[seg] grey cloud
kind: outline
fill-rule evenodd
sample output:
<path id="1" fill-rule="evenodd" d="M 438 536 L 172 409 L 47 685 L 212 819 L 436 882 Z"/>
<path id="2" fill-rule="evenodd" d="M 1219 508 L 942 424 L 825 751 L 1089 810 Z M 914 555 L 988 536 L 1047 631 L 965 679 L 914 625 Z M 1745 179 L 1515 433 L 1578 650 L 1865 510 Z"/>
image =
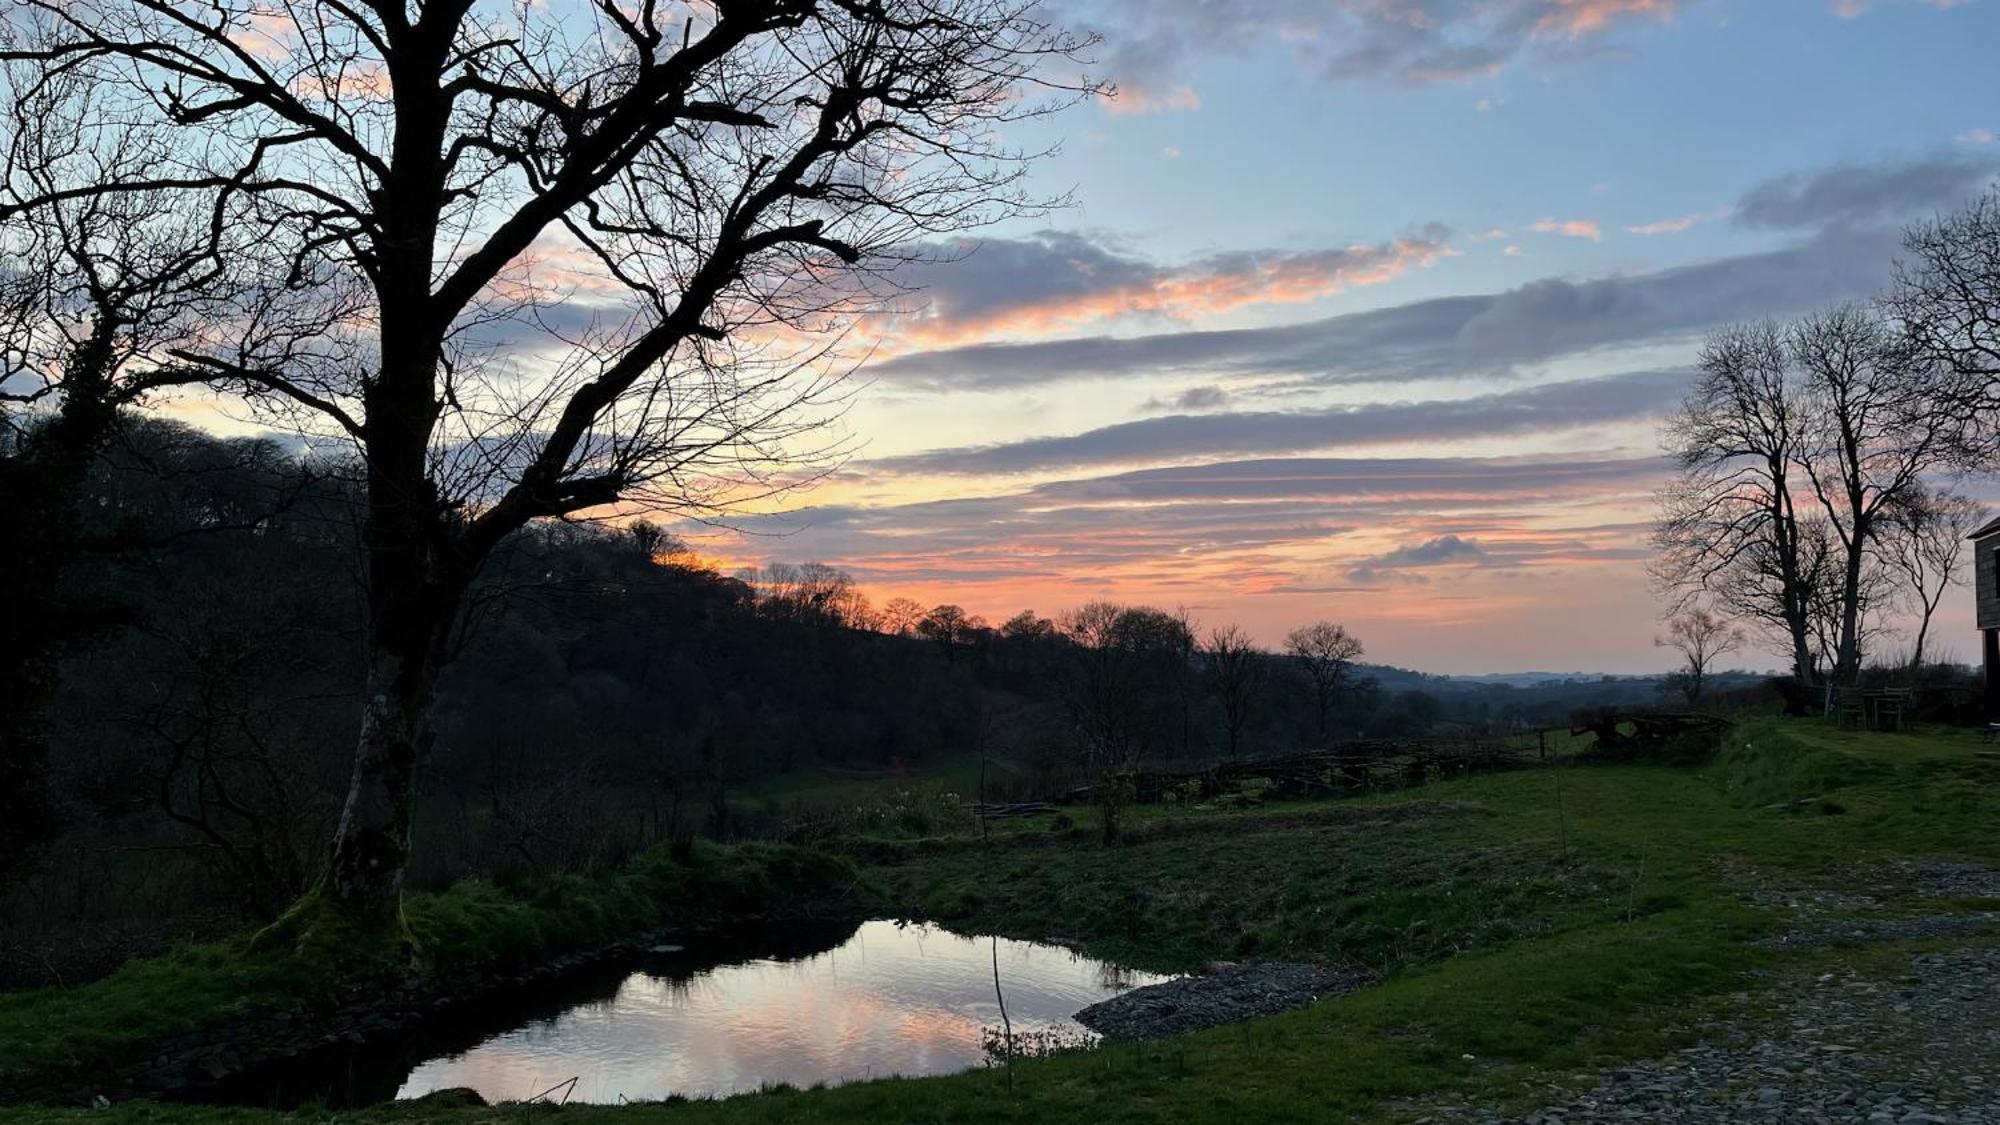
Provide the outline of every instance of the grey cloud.
<path id="1" fill-rule="evenodd" d="M 1284 376 L 1315 384 L 1442 377 L 1495 372 L 1589 350 L 1680 337 L 1743 318 L 1789 315 L 1833 301 L 1868 297 L 1886 285 L 1897 240 L 1893 230 L 1842 230 L 1824 232 L 1797 245 L 1643 274 L 1580 281 L 1552 278 L 1500 293 L 1435 299 L 1278 327 L 1155 334 L 1129 338 L 1092 337 L 1023 344 L 987 344 L 899 356 L 870 366 L 869 373 L 885 382 L 942 389 L 999 389 L 1064 380 L 1194 372 L 1217 376 Z"/>
<path id="2" fill-rule="evenodd" d="M 1545 431 L 1652 416 L 1664 412 L 1682 395 L 1688 379 L 1686 371 L 1664 370 L 1565 382 L 1450 401 L 1394 403 L 1302 411 L 1183 414 L 1120 423 L 1072 435 L 1044 437 L 993 445 L 944 449 L 868 462 L 868 471 L 886 473 L 991 474 L 1172 458 L 1287 453 L 1406 440 L 1463 438 Z"/>
<path id="3" fill-rule="evenodd" d="M 1211 384 L 1206 384 L 1188 388 L 1168 398 L 1155 397 L 1147 400 L 1141 407 L 1142 411 L 1151 413 L 1169 410 L 1208 410 L 1223 406 L 1229 399 L 1228 393 L 1221 387 Z"/>
<path id="4" fill-rule="evenodd" d="M 1520 58 L 1562 62 L 1601 53 L 1603 36 L 1618 26 L 1651 21 L 1681 6 L 1678 0 L 1668 0 L 1652 13 L 1606 12 L 1602 23 L 1577 19 L 1581 8 L 1571 0 L 1432 0 L 1394 5 L 1364 0 L 1217 0 L 1196 4 L 1163 4 L 1146 0 L 1099 0 L 1083 8 L 1078 21 L 1105 36 L 1104 73 L 1139 98 L 1156 100 L 1187 80 L 1204 56 L 1244 57 L 1265 49 L 1283 49 L 1305 70 L 1329 81 L 1384 80 L 1414 83 L 1460 80 L 1489 74 Z"/>
<path id="5" fill-rule="evenodd" d="M 1358 583 L 1373 583 L 1389 579 L 1420 583 L 1428 580 L 1422 575 L 1397 573 L 1408 568 L 1421 568 L 1452 563 L 1481 562 L 1489 558 L 1488 553 L 1475 541 L 1453 534 L 1446 534 L 1423 542 L 1399 548 L 1362 561 L 1347 572 L 1350 581 Z"/>
<path id="6" fill-rule="evenodd" d="M 989 316 L 1026 304 L 1079 296 L 1087 292 L 1153 281 L 1162 268 L 1111 243 L 1082 233 L 1045 230 L 1021 239 L 991 238 L 917 247 L 917 261 L 897 270 L 897 281 L 919 290 L 935 314 L 945 319 L 970 319 Z"/>
<path id="7" fill-rule="evenodd" d="M 1957 205 L 1992 179 L 2000 161 L 1970 154 L 1950 154 L 1913 162 L 1848 163 L 1782 176 L 1756 186 L 1741 197 L 1736 212 L 1738 221 L 1748 226 L 1778 229 L 1814 229 L 1831 225 L 1890 224 Z"/>
<path id="8" fill-rule="evenodd" d="M 1422 543 L 1396 549 L 1370 561 L 1377 565 L 1388 566 L 1421 566 L 1483 558 L 1487 554 L 1476 541 L 1463 538 L 1455 534 L 1447 534 Z"/>
<path id="9" fill-rule="evenodd" d="M 1666 462 L 1659 458 L 1578 460 L 1522 458 L 1362 458 L 1256 458 L 1190 466 L 1140 469 L 1100 477 L 1041 484 L 1025 493 L 1037 500 L 1074 502 L 1124 500 L 1151 502 L 1209 500 L 1289 502 L 1314 497 L 1337 497 L 1350 506 L 1365 506 L 1377 498 L 1406 496 L 1414 491 L 1430 496 L 1472 497 L 1484 506 L 1495 499 L 1517 496 L 1523 500 L 1594 487 L 1611 478 L 1657 478 Z"/>
<path id="10" fill-rule="evenodd" d="M 1506 529 L 1494 506 L 1642 495 L 1668 471 L 1661 458 L 1606 459 L 1460 458 L 1296 458 L 1231 461 L 1198 466 L 1145 470 L 1045 484 L 1017 492 L 879 507 L 831 506 L 741 519 L 745 531 L 784 536 L 788 554 L 836 561 L 866 580 L 896 582 L 1052 576 L 1081 580 L 1100 568 L 1157 565 L 1168 579 L 1189 555 L 1225 551 L 1248 566 L 1275 546 L 1335 542 L 1356 527 L 1421 526 L 1436 517 L 1521 534 L 1520 525 Z M 1578 532 L 1567 532 L 1544 548 L 1512 541 L 1507 549 L 1519 564 L 1576 545 Z M 1296 562 L 1273 556 L 1270 579 L 1295 578 Z"/>

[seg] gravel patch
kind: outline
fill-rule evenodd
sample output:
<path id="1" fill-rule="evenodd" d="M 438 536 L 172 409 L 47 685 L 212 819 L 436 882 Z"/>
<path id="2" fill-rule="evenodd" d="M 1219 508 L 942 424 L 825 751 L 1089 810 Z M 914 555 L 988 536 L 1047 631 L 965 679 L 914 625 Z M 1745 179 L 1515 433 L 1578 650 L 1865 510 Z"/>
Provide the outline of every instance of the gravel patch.
<path id="1" fill-rule="evenodd" d="M 2000 898 L 2000 871 L 1977 864 L 1934 860 L 1904 860 L 1885 865 L 1875 871 L 1877 878 L 1897 886 L 1911 890 L 1924 897 L 1943 898 Z"/>
<path id="2" fill-rule="evenodd" d="M 1822 889 L 1790 889 L 1764 887 L 1746 892 L 1743 897 L 1753 905 L 1767 909 L 1784 909 L 1800 916 L 1810 916 L 1829 912 L 1872 908 L 1879 905 L 1879 900 L 1874 896 Z"/>
<path id="3" fill-rule="evenodd" d="M 1207 974 L 1182 978 L 1136 989 L 1083 1009 L 1074 1017 L 1085 1026 L 1110 1038 L 1137 1040 L 1161 1038 L 1302 1007 L 1325 997 L 1343 995 L 1373 982 L 1366 970 L 1299 963 L 1252 962 L 1215 964 Z"/>
<path id="4" fill-rule="evenodd" d="M 1979 948 L 1917 954 L 1901 979 L 1882 979 L 1851 971 L 1831 972 L 1770 997 L 1740 997 L 1741 1005 L 1767 1004 L 1762 1015 L 1746 1012 L 1712 1025 L 1702 1045 L 1607 1072 L 1592 1090 L 1516 1116 L 1485 1107 L 1441 1106 L 1423 1110 L 1420 1122 L 1543 1125 L 1640 1121 L 1741 1123 L 1804 1122 L 1846 1125 L 2000 1125 L 2000 950 Z"/>
<path id="5" fill-rule="evenodd" d="M 1764 940 L 1759 944 L 1775 948 L 1799 949 L 1905 940 L 1924 940 L 1967 935 L 1983 931 L 2000 921 L 2000 913 L 1983 913 L 1936 916 L 1822 919 Z"/>

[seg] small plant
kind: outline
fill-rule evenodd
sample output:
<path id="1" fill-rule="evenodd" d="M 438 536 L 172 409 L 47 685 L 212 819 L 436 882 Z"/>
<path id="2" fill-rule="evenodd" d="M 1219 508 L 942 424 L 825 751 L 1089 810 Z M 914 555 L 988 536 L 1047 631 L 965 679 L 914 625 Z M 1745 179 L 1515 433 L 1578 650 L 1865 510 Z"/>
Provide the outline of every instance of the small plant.
<path id="1" fill-rule="evenodd" d="M 1057 1026 L 1034 1030 L 1014 1030 L 1011 1034 L 1011 1053 L 1014 1060 L 1043 1058 L 1059 1054 L 1092 1050 L 1101 1043 L 1097 1037 L 1082 1029 Z M 981 1028 L 984 1065 L 991 1067 L 1005 1066 L 1008 1060 L 1010 1038 L 1002 1027 L 986 1026 Z"/>

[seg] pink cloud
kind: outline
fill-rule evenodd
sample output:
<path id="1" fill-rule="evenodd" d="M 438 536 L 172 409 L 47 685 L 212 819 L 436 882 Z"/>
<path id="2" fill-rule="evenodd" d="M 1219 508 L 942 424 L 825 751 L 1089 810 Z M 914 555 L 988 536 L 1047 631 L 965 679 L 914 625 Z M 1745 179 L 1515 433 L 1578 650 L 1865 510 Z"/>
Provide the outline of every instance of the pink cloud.
<path id="1" fill-rule="evenodd" d="M 1162 90 L 1154 90 L 1142 85 L 1126 82 L 1100 96 L 1100 102 L 1109 113 L 1120 116 L 1137 115 L 1169 111 L 1195 110 L 1201 107 L 1200 97 L 1192 87 L 1184 84 L 1175 85 Z"/>
<path id="2" fill-rule="evenodd" d="M 1829 8 L 1839 18 L 1845 20 L 1857 18 L 1883 0 L 1829 0 Z M 1941 11 L 1949 10 L 1967 5 L 1972 0 L 1914 0 L 1924 6 Z"/>

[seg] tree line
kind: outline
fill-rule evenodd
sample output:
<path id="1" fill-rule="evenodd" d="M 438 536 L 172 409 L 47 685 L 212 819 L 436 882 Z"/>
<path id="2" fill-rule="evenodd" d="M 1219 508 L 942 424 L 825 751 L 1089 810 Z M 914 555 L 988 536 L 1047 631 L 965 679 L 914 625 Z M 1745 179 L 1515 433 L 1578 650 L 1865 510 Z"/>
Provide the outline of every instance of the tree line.
<path id="1" fill-rule="evenodd" d="M 437 887 L 461 878 L 614 867 L 637 849 L 695 837 L 757 837 L 785 830 L 787 806 L 761 796 L 769 779 L 829 769 L 895 776 L 977 751 L 1001 762 L 1016 786 L 1043 791 L 1149 761 L 1292 751 L 1346 735 L 1418 733 L 1440 722 L 1516 722 L 1531 717 L 1526 692 L 1381 686 L 1353 637 L 1334 625 L 1301 628 L 1291 651 L 1262 651 L 1237 627 L 1201 628 L 1184 613 L 1099 602 L 1049 617 L 1025 610 L 994 627 L 950 604 L 907 615 L 872 610 L 846 573 L 815 563 L 723 575 L 647 520 L 621 525 L 544 520 L 509 536 L 474 583 L 447 643 L 434 721 L 419 751 L 412 886 Z M 223 439 L 137 412 L 122 413 L 84 476 L 73 565 L 40 595 L 91 611 L 56 659 L 42 736 L 51 747 L 48 829 L 0 881 L 0 981 L 86 978 L 130 953 L 276 919 L 320 876 L 367 683 L 356 641 L 365 628 L 364 482 L 351 462 L 265 439 Z M 1536 694 L 1534 716 L 1561 716 L 1574 699 Z M 0 466 L 19 448 L 0 438 Z"/>

